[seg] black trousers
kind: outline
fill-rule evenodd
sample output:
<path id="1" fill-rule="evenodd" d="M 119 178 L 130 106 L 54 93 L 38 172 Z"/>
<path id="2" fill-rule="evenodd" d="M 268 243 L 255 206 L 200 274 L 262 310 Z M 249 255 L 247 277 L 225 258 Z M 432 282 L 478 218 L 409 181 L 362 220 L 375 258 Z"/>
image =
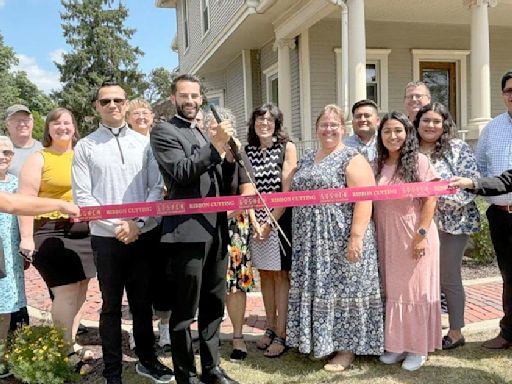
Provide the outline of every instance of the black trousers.
<path id="1" fill-rule="evenodd" d="M 133 331 L 136 344 L 136 354 L 141 362 L 149 361 L 156 358 L 154 347 L 154 337 L 152 324 L 151 267 L 155 255 L 147 252 L 150 247 L 151 240 L 155 238 L 153 231 L 140 235 L 138 240 L 127 245 L 114 238 L 91 236 L 91 242 L 94 254 L 103 304 L 100 316 L 99 330 L 102 342 L 102 348 L 104 364 L 103 377 L 121 377 L 122 369 L 122 352 L 121 309 L 123 292 L 125 288 L 133 320 Z"/>
<path id="2" fill-rule="evenodd" d="M 168 268 L 170 287 L 170 295 L 172 293 L 170 327 L 171 343 L 173 364 L 177 383 L 182 384 L 189 383 L 191 377 L 196 377 L 196 372 L 190 327 L 197 309 L 199 309 L 198 325 L 202 371 L 204 372 L 219 364 L 219 357 L 218 353 L 220 326 L 224 310 L 224 302 L 226 291 L 227 254 L 224 250 L 218 234 L 211 242 L 189 243 L 161 243 L 162 251 L 170 255 Z"/>
<path id="3" fill-rule="evenodd" d="M 503 296 L 502 296 L 504 316 L 500 322 L 501 334 L 506 340 L 512 342 L 512 214 L 503 211 L 491 204 L 486 213 L 489 223 L 491 237 L 497 258 L 498 264 L 503 280 Z"/>

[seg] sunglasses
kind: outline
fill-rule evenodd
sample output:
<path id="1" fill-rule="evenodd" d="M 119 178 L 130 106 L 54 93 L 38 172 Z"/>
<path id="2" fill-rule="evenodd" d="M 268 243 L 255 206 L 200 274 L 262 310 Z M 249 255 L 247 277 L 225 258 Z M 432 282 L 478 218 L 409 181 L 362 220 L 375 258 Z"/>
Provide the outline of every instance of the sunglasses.
<path id="1" fill-rule="evenodd" d="M 5 157 L 12 157 L 14 154 L 15 153 L 11 150 L 0 150 L 0 151 L 3 155 Z"/>
<path id="2" fill-rule="evenodd" d="M 103 107 L 104 107 L 111 104 L 111 102 L 115 102 L 113 103 L 118 106 L 123 104 L 124 103 L 126 99 L 116 98 L 112 99 L 102 99 L 98 100 L 99 104 Z"/>

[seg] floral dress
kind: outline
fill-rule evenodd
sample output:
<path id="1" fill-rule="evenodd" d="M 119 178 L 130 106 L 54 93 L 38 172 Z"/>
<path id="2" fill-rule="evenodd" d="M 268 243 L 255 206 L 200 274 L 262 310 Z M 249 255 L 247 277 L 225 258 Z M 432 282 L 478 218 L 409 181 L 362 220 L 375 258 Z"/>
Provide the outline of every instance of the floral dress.
<path id="1" fill-rule="evenodd" d="M 2 242 L 5 262 L 6 273 L 6 277 L 0 279 L 0 314 L 6 314 L 16 312 L 20 309 L 26 306 L 25 288 L 24 281 L 24 265 L 23 258 L 18 254 L 20 240 L 17 217 L 13 215 L 4 213 L 0 213 L 0 234 Z M 0 181 L 0 190 L 3 192 L 16 192 L 18 187 L 18 179 L 13 175 L 8 175 L 7 181 Z"/>
<path id="2" fill-rule="evenodd" d="M 250 230 L 248 214 L 245 211 L 237 214 L 229 220 L 229 229 L 230 243 L 228 246 L 228 257 L 227 284 L 228 292 L 234 292 L 238 291 L 249 292 L 255 287 L 252 263 L 248 243 Z"/>
<path id="3" fill-rule="evenodd" d="M 301 353 L 313 353 L 316 358 L 323 357 L 340 350 L 349 350 L 356 354 L 369 355 L 379 355 L 383 353 L 383 304 L 381 297 L 376 243 L 373 222 L 369 223 L 363 239 L 363 250 L 359 261 L 352 263 L 347 260 L 347 247 L 351 231 L 354 203 L 337 203 L 324 205 L 294 207 L 292 225 L 293 240 L 292 263 L 290 282 L 287 333 L 287 345 L 298 348 Z M 346 187 L 346 168 L 352 158 L 358 154 L 356 149 L 346 147 L 332 153 L 321 161 L 315 162 L 315 151 L 309 151 L 304 154 L 299 163 L 292 182 L 292 191 L 299 191 Z"/>

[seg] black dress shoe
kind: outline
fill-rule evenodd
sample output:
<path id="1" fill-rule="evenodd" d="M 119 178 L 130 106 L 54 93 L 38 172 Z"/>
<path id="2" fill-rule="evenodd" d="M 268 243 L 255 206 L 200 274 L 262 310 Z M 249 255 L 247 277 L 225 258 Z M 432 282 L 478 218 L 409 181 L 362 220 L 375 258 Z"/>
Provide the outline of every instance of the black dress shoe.
<path id="1" fill-rule="evenodd" d="M 201 381 L 206 384 L 238 384 L 240 383 L 230 378 L 220 366 L 216 366 L 209 370 L 204 372 L 201 377 Z"/>

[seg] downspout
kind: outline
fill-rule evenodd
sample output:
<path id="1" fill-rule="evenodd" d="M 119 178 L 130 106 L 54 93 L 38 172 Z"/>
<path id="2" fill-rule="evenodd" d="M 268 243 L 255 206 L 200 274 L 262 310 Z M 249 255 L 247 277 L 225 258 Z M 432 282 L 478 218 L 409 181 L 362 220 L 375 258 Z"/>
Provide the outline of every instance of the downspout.
<path id="1" fill-rule="evenodd" d="M 342 109 L 344 113 L 345 118 L 347 121 L 350 112 L 349 105 L 349 85 L 348 72 L 349 74 L 348 64 L 349 60 L 348 55 L 348 8 L 344 0 L 330 0 L 333 4 L 341 7 L 341 41 L 342 69 L 341 83 L 343 98 L 342 103 L 343 101 Z"/>

